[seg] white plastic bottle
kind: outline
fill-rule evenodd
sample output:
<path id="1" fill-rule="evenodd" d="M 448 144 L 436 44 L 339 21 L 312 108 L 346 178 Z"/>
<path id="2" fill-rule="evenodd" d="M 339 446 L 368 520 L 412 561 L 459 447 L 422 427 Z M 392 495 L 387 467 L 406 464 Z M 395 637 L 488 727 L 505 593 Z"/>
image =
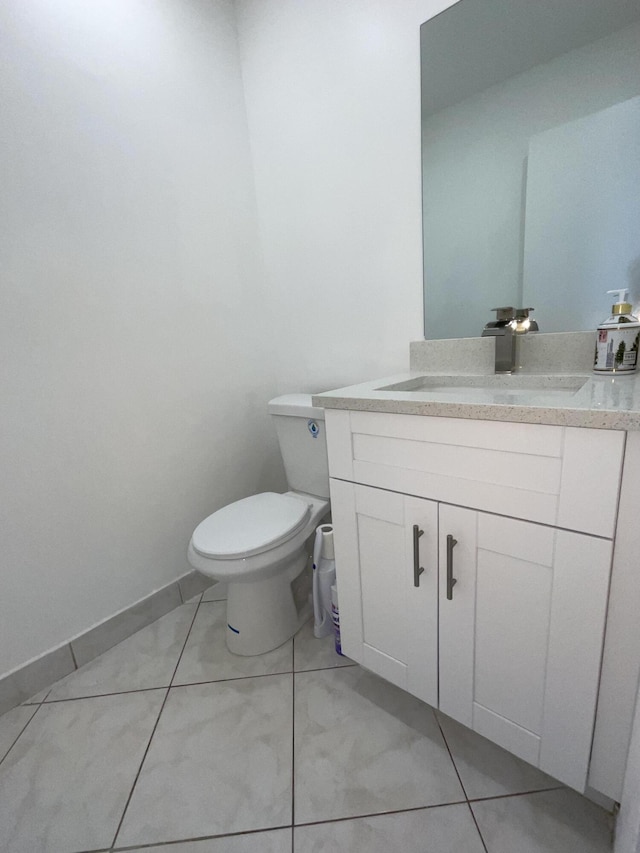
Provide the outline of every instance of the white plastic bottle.
<path id="1" fill-rule="evenodd" d="M 313 577 L 314 637 L 319 638 L 326 637 L 332 632 L 333 628 L 331 605 L 331 587 L 335 582 L 336 577 L 332 525 L 322 524 L 316 530 L 313 559 Z"/>
<path id="2" fill-rule="evenodd" d="M 628 289 L 624 289 L 608 291 L 607 294 L 618 294 L 618 301 L 612 305 L 612 314 L 598 327 L 595 353 L 594 372 L 599 373 L 630 373 L 636 370 L 638 351 L 640 340 L 640 321 L 631 313 L 632 305 L 625 301 Z"/>

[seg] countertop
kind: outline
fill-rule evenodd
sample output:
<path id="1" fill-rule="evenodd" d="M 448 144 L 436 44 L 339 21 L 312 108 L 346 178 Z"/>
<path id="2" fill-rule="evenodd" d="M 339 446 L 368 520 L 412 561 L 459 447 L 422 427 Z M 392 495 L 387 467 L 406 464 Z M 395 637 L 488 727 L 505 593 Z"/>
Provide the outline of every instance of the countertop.
<path id="1" fill-rule="evenodd" d="M 517 394 L 499 386 L 505 379 L 495 376 L 496 388 L 489 387 L 493 378 L 486 376 L 456 374 L 447 376 L 416 370 L 314 395 L 312 404 L 325 408 L 443 417 L 545 424 L 589 428 L 625 430 L 640 430 L 640 374 L 620 375 L 571 374 L 566 376 L 566 390 L 544 389 L 545 379 L 557 385 L 561 376 L 525 373 L 512 375 L 520 385 Z M 444 388 L 411 390 L 411 385 L 419 385 L 422 377 L 428 377 L 431 382 L 437 378 Z M 379 390 L 390 385 L 405 386 L 392 390 Z M 522 390 L 528 383 L 538 387 Z"/>

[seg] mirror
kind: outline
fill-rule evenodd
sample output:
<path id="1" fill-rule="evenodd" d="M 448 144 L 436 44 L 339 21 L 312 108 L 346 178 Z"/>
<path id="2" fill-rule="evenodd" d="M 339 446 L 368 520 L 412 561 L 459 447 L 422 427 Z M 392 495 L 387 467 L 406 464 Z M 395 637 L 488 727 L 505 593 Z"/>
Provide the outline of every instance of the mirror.
<path id="1" fill-rule="evenodd" d="M 640 301 L 640 0 L 461 0 L 421 27 L 423 198 L 425 339 L 477 337 L 497 305 L 532 306 L 541 332 L 593 330 L 607 315 L 613 299 L 605 291 L 627 287 L 636 309 Z"/>

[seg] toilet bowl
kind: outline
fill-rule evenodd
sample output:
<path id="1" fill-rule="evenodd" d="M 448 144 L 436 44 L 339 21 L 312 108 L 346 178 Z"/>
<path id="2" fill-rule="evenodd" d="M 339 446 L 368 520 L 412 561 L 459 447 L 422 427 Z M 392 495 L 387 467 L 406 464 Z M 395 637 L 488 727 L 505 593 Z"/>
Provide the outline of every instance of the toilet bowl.
<path id="1" fill-rule="evenodd" d="M 196 527 L 188 547 L 188 560 L 201 573 L 228 584 L 226 644 L 231 652 L 241 655 L 258 655 L 277 647 L 289 639 L 311 615 L 310 605 L 297 608 L 291 584 L 305 568 L 310 551 L 309 540 L 329 509 L 329 485 L 323 410 L 312 407 L 310 395 L 287 395 L 270 401 L 269 409 L 275 420 L 288 483 L 293 488 L 282 494 L 270 492 L 254 495 L 229 504 L 206 518 Z M 301 485 L 311 487 L 314 492 L 302 490 Z"/>

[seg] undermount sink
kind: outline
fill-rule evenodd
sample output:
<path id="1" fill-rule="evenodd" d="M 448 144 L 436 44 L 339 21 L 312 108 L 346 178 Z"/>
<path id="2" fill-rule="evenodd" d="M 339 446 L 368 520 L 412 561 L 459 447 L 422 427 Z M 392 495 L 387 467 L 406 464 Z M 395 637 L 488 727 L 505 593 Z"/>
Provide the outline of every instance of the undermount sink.
<path id="1" fill-rule="evenodd" d="M 377 391 L 404 392 L 411 396 L 419 394 L 421 398 L 440 399 L 474 402 L 524 404 L 528 401 L 540 398 L 557 400 L 571 397 L 581 389 L 587 380 L 588 376 L 560 375 L 507 374 L 503 375 L 424 375 L 394 384 L 378 387 Z"/>

